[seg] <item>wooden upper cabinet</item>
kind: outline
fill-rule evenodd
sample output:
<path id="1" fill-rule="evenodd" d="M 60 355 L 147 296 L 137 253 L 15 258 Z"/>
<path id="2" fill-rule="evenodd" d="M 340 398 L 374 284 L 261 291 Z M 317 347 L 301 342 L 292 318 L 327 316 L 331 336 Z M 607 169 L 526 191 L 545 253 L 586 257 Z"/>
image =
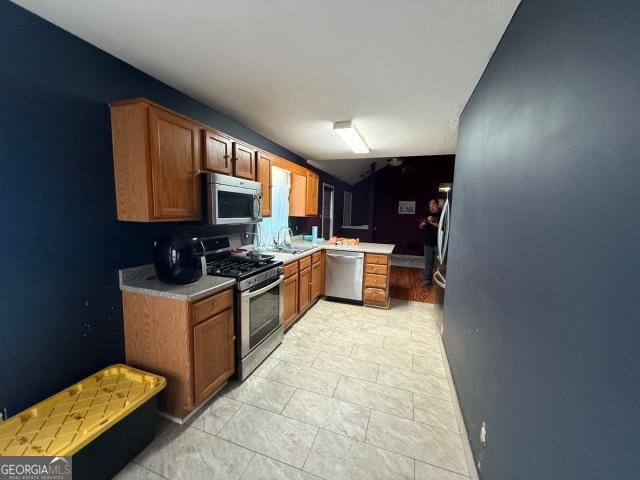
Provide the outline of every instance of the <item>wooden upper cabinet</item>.
<path id="1" fill-rule="evenodd" d="M 306 216 L 306 176 L 298 173 L 292 172 L 291 175 L 291 185 L 289 203 L 289 215 L 295 217 L 302 217 Z"/>
<path id="2" fill-rule="evenodd" d="M 265 152 L 261 151 L 257 151 L 256 156 L 256 161 L 257 181 L 261 183 L 263 188 L 262 192 L 263 216 L 267 217 L 271 216 L 271 156 Z"/>
<path id="3" fill-rule="evenodd" d="M 230 175 L 233 173 L 232 154 L 232 139 L 221 133 L 211 129 L 204 129 L 204 142 L 203 169 L 208 171 Z"/>
<path id="4" fill-rule="evenodd" d="M 210 395 L 225 381 L 234 373 L 234 340 L 233 309 L 228 309 L 210 318 L 197 325 L 193 328 L 194 382 L 195 401 L 197 405 Z"/>
<path id="5" fill-rule="evenodd" d="M 137 99 L 111 105 L 112 134 L 117 210 L 118 220 L 146 222 L 196 220 L 201 219 L 201 201 L 199 172 L 201 163 L 201 126 L 185 117 L 165 109 L 143 99 Z"/>
<path id="6" fill-rule="evenodd" d="M 319 181 L 319 177 L 316 173 L 309 170 L 306 176 L 306 203 L 305 212 L 307 216 L 318 216 L 318 203 Z"/>
<path id="7" fill-rule="evenodd" d="M 233 142 L 233 174 L 234 176 L 252 180 L 256 180 L 255 161 L 255 148 L 239 142 Z"/>
<path id="8" fill-rule="evenodd" d="M 178 116 L 152 106 L 149 110 L 149 116 L 151 136 L 151 156 L 153 192 L 154 217 L 160 219 L 199 219 L 201 215 L 200 181 L 198 175 L 200 167 L 200 127 L 196 124 L 187 121 Z"/>

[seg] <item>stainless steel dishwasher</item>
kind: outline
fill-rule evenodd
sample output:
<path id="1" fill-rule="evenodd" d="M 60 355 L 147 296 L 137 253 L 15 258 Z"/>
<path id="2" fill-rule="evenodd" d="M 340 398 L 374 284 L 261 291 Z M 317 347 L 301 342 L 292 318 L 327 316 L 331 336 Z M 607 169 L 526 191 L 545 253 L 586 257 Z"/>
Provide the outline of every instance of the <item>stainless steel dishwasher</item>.
<path id="1" fill-rule="evenodd" d="M 327 250 L 326 257 L 326 271 L 325 296 L 340 299 L 362 301 L 363 272 L 364 268 L 364 253 L 349 251 L 345 251 Z"/>

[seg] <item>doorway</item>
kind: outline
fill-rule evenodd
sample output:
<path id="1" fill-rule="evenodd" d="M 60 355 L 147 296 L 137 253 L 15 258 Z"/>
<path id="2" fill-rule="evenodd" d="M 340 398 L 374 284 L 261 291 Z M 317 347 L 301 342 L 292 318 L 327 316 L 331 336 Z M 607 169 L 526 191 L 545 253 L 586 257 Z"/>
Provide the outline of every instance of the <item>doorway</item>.
<path id="1" fill-rule="evenodd" d="M 334 226 L 334 186 L 323 182 L 322 199 L 321 226 L 321 236 L 327 240 L 333 236 Z"/>

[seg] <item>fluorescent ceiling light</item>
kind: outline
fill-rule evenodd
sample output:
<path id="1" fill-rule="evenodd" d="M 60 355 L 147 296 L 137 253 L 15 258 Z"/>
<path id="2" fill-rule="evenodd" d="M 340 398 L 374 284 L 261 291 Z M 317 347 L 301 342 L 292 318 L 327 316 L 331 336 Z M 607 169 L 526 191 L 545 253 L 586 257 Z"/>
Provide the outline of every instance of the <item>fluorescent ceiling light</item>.
<path id="1" fill-rule="evenodd" d="M 361 135 L 351 121 L 345 122 L 335 122 L 333 127 L 335 132 L 339 135 L 346 144 L 352 149 L 354 153 L 369 153 L 369 149 Z"/>

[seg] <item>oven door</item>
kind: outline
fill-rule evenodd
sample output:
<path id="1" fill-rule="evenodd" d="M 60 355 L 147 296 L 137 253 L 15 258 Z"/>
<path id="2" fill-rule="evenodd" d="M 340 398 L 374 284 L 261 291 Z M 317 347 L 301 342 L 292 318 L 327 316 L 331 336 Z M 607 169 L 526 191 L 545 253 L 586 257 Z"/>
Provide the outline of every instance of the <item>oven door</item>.
<path id="1" fill-rule="evenodd" d="M 246 224 L 259 222 L 262 218 L 262 196 L 260 191 L 254 189 L 238 187 L 227 185 L 214 183 L 209 185 L 208 200 L 209 223 L 216 225 L 231 224 Z"/>
<path id="2" fill-rule="evenodd" d="M 240 352 L 243 358 L 258 346 L 275 330 L 282 324 L 284 309 L 284 297 L 281 285 L 285 276 L 281 275 L 274 280 L 272 279 L 241 293 L 240 318 L 241 339 Z"/>

